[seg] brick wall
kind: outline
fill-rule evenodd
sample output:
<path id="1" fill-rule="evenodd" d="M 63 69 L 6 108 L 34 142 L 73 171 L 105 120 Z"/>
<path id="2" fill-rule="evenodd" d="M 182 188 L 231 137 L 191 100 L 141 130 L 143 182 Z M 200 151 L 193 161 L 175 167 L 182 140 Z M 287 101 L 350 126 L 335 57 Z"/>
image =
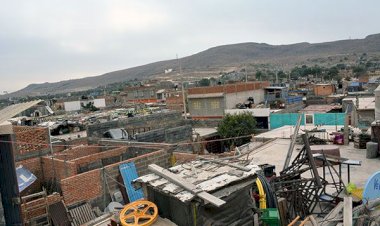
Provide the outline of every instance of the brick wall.
<path id="1" fill-rule="evenodd" d="M 37 158 L 32 158 L 16 162 L 16 167 L 20 166 L 21 165 L 23 166 L 34 174 L 37 178 L 37 179 L 33 184 L 23 191 L 21 195 L 31 194 L 32 193 L 39 192 L 41 188 L 41 184 L 43 181 L 43 176 L 41 164 L 41 158 L 39 157 L 35 157 Z"/>
<path id="2" fill-rule="evenodd" d="M 55 157 L 62 160 L 70 160 L 75 159 L 93 154 L 98 153 L 101 151 L 101 147 L 95 146 L 86 146 L 80 145 L 82 146 L 73 147 L 65 150 L 61 152 L 56 154 Z"/>
<path id="3" fill-rule="evenodd" d="M 144 127 L 152 129 L 167 128 L 179 126 L 184 125 L 184 121 L 180 112 L 168 112 L 164 113 L 160 113 L 143 116 L 127 118 L 122 120 L 115 121 L 111 121 L 92 125 L 88 125 L 87 132 L 88 137 L 102 137 L 103 133 L 109 129 L 114 128 L 124 128 L 128 130 Z"/>
<path id="4" fill-rule="evenodd" d="M 169 164 L 170 153 L 164 150 L 161 150 L 146 154 L 120 162 L 113 164 L 104 167 L 104 173 L 102 169 L 97 169 L 80 174 L 61 180 L 62 194 L 67 205 L 71 205 L 83 201 L 87 201 L 91 203 L 95 203 L 99 200 L 107 199 L 106 204 L 110 201 L 110 195 L 119 190 L 119 186 L 117 182 L 117 178 L 120 174 L 118 166 L 122 163 L 134 162 L 139 176 L 149 173 L 147 168 L 149 164 L 155 163 L 163 167 L 168 168 Z M 103 180 L 105 176 L 106 181 Z M 103 184 L 107 182 L 106 186 Z M 104 208 L 104 205 L 100 207 Z"/>
<path id="5" fill-rule="evenodd" d="M 45 181 L 47 181 L 51 180 L 55 177 L 58 181 L 60 180 L 71 176 L 76 175 L 76 166 L 74 163 L 67 161 L 61 160 L 56 158 L 48 157 L 42 157 L 42 165 Z"/>
<path id="6" fill-rule="evenodd" d="M 183 99 L 182 94 L 179 94 L 179 96 L 171 96 L 167 98 L 166 99 L 166 104 L 168 109 L 176 111 L 183 112 Z"/>
<path id="7" fill-rule="evenodd" d="M 49 205 L 56 203 L 62 200 L 62 196 L 58 193 L 54 193 L 54 194 L 47 196 L 47 199 L 41 198 L 33 200 L 21 205 L 21 207 L 23 215 L 23 219 L 25 223 L 33 218 L 35 218 L 43 215 L 46 214 L 45 203 Z"/>
<path id="8" fill-rule="evenodd" d="M 72 159 L 74 160 L 70 161 L 74 163 L 76 167 L 100 160 L 107 158 L 118 156 L 127 151 L 127 147 L 122 147 L 118 148 L 101 152 L 86 156 L 81 157 L 76 159 Z"/>
<path id="9" fill-rule="evenodd" d="M 63 196 L 66 204 L 68 205 L 76 203 L 83 201 L 89 201 L 94 199 L 103 194 L 101 169 L 97 169 L 77 175 L 61 180 L 61 187 Z"/>
<path id="10" fill-rule="evenodd" d="M 245 91 L 261 89 L 269 86 L 271 84 L 268 82 L 249 82 L 247 83 L 241 83 L 229 84 L 221 86 L 200 87 L 192 88 L 188 89 L 188 93 L 189 95 L 194 94 L 198 94 L 219 93 L 230 93 L 241 92 Z"/>
<path id="11" fill-rule="evenodd" d="M 18 155 L 22 155 L 29 154 L 33 152 L 38 152 L 42 150 L 47 150 L 49 147 L 49 137 L 48 130 L 49 129 L 40 127 L 20 126 L 13 126 L 13 131 L 14 131 L 17 144 L 16 145 L 16 152 Z"/>

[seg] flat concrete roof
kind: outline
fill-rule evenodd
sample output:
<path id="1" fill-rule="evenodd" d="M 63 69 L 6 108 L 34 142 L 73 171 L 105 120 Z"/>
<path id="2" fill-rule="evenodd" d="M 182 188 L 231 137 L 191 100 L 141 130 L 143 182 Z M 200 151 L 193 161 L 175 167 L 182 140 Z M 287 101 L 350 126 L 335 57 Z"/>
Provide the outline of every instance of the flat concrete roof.
<path id="1" fill-rule="evenodd" d="M 268 138 L 270 139 L 275 138 L 279 138 L 290 139 L 290 136 L 293 135 L 295 126 L 293 126 L 287 125 L 289 126 L 285 126 L 271 130 L 267 132 L 259 134 L 254 137 L 259 138 Z M 335 132 L 340 130 L 343 126 L 333 126 L 325 125 L 317 128 L 320 129 L 325 129 L 327 133 L 330 133 Z M 302 130 L 311 130 L 317 127 L 313 125 L 301 125 L 299 133 L 303 133 Z"/>
<path id="2" fill-rule="evenodd" d="M 193 128 L 195 132 L 199 134 L 201 136 L 199 137 L 204 137 L 212 135 L 216 135 L 217 133 L 217 129 L 215 128 Z"/>

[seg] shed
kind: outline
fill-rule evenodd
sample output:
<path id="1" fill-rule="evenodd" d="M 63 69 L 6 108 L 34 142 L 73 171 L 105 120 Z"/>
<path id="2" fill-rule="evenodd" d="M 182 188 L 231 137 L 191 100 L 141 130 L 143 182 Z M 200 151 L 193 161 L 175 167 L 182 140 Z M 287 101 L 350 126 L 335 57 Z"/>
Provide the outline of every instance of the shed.
<path id="1" fill-rule="evenodd" d="M 168 170 L 173 173 L 183 180 L 196 186 L 199 190 L 204 191 L 226 202 L 223 206 L 218 207 L 206 202 L 190 192 L 180 187 L 168 180 L 156 174 L 149 174 L 138 178 L 134 181 L 135 185 L 142 186 L 146 197 L 157 205 L 160 216 L 168 219 L 180 226 L 197 225 L 251 225 L 254 217 L 253 206 L 254 208 L 254 202 L 250 194 L 252 187 L 255 182 L 257 172 L 261 170 L 259 166 L 249 163 L 244 166 L 247 170 L 242 170 L 229 165 L 202 160 L 175 166 Z"/>

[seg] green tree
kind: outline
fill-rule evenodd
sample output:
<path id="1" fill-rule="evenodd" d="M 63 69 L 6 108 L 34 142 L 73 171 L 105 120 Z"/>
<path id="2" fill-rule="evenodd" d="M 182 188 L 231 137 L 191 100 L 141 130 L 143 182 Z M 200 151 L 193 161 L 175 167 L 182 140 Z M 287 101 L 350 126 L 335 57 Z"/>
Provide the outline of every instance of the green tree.
<path id="1" fill-rule="evenodd" d="M 200 80 L 199 83 L 200 86 L 210 86 L 210 80 L 206 78 L 204 78 Z"/>
<path id="2" fill-rule="evenodd" d="M 256 121 L 252 114 L 248 112 L 243 113 L 235 115 L 228 114 L 224 117 L 217 130 L 219 135 L 223 138 L 230 138 L 244 136 L 253 134 L 255 130 L 256 126 Z M 232 139 L 224 141 L 224 145 L 225 144 L 229 146 L 234 145 L 239 146 L 246 143 L 250 141 L 250 137 L 245 137 L 241 138 Z"/>

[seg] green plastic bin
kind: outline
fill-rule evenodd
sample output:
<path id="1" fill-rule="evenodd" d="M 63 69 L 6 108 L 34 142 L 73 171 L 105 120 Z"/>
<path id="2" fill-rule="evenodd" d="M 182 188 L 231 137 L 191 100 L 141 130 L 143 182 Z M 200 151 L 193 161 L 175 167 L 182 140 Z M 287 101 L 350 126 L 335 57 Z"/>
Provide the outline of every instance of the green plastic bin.
<path id="1" fill-rule="evenodd" d="M 262 214 L 260 218 L 263 223 L 268 226 L 279 226 L 280 224 L 280 220 L 279 213 L 277 208 L 268 208 L 266 209 L 262 209 Z"/>

